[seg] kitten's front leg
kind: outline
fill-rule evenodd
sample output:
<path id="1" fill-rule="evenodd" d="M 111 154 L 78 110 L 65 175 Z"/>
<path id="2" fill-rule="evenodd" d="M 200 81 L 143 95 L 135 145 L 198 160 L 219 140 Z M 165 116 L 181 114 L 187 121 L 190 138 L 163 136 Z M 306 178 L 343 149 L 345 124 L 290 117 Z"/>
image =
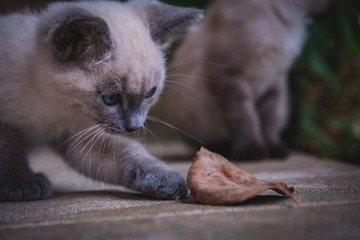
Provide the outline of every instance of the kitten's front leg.
<path id="1" fill-rule="evenodd" d="M 91 178 L 101 181 L 113 184 L 121 185 L 141 192 L 148 196 L 160 199 L 167 199 L 186 198 L 188 191 L 187 185 L 183 176 L 179 173 L 168 168 L 165 164 L 149 154 L 140 144 L 132 140 L 122 136 L 108 136 L 95 137 L 96 133 L 92 136 L 84 136 L 79 140 L 67 141 L 62 150 L 65 159 L 69 164 L 82 173 Z"/>
<path id="2" fill-rule="evenodd" d="M 42 174 L 34 174 L 29 167 L 26 158 L 26 146 L 23 135 L 20 130 L 15 127 L 8 124 L 0 123 L 0 201 L 22 201 L 44 199 L 50 197 L 52 194 L 52 189 L 49 180 Z"/>

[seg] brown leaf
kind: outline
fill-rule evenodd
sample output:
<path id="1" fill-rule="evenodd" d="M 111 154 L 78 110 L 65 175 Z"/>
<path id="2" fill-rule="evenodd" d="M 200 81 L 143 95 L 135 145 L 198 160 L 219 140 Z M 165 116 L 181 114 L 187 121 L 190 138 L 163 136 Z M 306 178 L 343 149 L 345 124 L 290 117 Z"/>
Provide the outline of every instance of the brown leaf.
<path id="1" fill-rule="evenodd" d="M 201 148 L 196 154 L 192 165 L 189 170 L 187 177 L 187 182 L 192 195 L 199 202 L 206 204 L 215 205 L 234 204 L 239 203 L 254 197 L 258 194 L 266 190 L 270 189 L 282 194 L 290 197 L 297 202 L 299 201 L 298 197 L 293 194 L 294 188 L 283 182 L 276 182 L 268 183 L 253 176 L 238 168 L 222 156 L 218 154 L 211 152 L 202 146 Z"/>

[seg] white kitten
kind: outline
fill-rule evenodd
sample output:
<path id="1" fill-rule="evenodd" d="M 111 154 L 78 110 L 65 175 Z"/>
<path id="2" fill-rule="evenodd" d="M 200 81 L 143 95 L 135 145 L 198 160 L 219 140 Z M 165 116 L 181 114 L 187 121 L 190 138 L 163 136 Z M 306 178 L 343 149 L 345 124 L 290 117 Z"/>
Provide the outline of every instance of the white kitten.
<path id="1" fill-rule="evenodd" d="M 120 134 L 130 132 L 142 127 L 149 109 L 157 99 L 163 87 L 165 71 L 162 51 L 176 36 L 201 19 L 202 12 L 194 9 L 174 7 L 151 0 L 140 1 L 135 0 L 127 3 L 111 1 L 86 1 L 54 3 L 38 14 L 20 13 L 0 17 L 0 201 L 13 201 L 43 199 L 52 195 L 51 184 L 43 174 L 34 174 L 27 165 L 26 155 L 29 149 L 36 145 L 47 144 L 58 150 L 69 164 L 84 174 L 94 179 L 128 187 L 153 197 L 168 199 L 187 196 L 187 185 L 182 175 L 170 170 L 160 161 L 147 153 L 140 144 Z"/>

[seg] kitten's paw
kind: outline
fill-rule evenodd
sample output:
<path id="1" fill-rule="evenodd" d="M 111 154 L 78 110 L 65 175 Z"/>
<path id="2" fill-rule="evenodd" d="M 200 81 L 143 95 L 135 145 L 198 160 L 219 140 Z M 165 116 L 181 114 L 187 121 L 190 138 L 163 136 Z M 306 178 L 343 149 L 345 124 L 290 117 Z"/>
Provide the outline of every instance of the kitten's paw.
<path id="1" fill-rule="evenodd" d="M 289 154 L 290 150 L 287 144 L 283 143 L 279 143 L 281 144 L 275 144 L 271 145 L 271 144 L 269 145 L 270 157 L 271 158 L 286 158 Z"/>
<path id="2" fill-rule="evenodd" d="M 245 160 L 243 161 L 250 160 L 256 160 L 265 159 L 269 157 L 268 151 L 266 146 L 262 145 L 250 144 L 249 145 L 241 147 L 234 147 L 232 151 L 231 157 L 235 160 Z"/>
<path id="3" fill-rule="evenodd" d="M 156 191 L 156 198 L 159 199 L 175 199 L 177 198 L 182 199 L 186 197 L 188 193 L 188 187 L 185 179 L 180 173 L 173 171 L 172 171 L 168 173 L 166 177 L 162 178 L 161 183 L 157 190 Z"/>
<path id="4" fill-rule="evenodd" d="M 157 199 L 172 200 L 177 198 L 182 199 L 186 197 L 188 193 L 188 189 L 186 181 L 184 177 L 179 173 L 175 171 L 161 170 L 157 173 L 148 173 L 139 179 L 140 181 L 137 183 L 141 185 L 139 190 L 148 196 L 153 197 Z"/>
<path id="5" fill-rule="evenodd" d="M 44 199 L 51 197 L 52 193 L 51 183 L 50 182 L 45 175 L 41 174 L 35 174 L 28 179 L 20 180 L 12 180 L 0 181 L 0 201 L 26 201 Z"/>

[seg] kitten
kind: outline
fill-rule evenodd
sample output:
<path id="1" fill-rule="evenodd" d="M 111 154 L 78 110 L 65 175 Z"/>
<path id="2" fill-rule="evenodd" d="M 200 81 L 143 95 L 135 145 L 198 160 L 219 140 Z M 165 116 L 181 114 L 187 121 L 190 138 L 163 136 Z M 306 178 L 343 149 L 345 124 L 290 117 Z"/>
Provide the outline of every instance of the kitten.
<path id="1" fill-rule="evenodd" d="M 0 197 L 0 201 L 15 201 L 44 199 L 51 196 L 52 190 L 50 182 L 43 174 L 32 172 L 27 163 L 27 152 L 37 145 L 48 144 L 57 150 L 68 164 L 87 176 L 100 181 L 122 185 L 159 199 L 167 199 L 184 198 L 188 191 L 184 177 L 179 173 L 169 169 L 165 164 L 149 154 L 140 144 L 121 134 L 134 131 L 142 127 L 149 109 L 156 101 L 163 87 L 164 73 L 164 58 L 162 52 L 174 38 L 199 21 L 202 15 L 200 10 L 170 6 L 154 0 L 134 0 L 126 3 L 111 1 L 83 1 L 54 3 L 38 14 L 28 13 L 17 13 L 0 17 Z"/>
<path id="2" fill-rule="evenodd" d="M 281 132 L 287 121 L 288 109 L 287 74 L 295 58 L 300 52 L 305 39 L 305 19 L 321 12 L 328 4 L 328 0 L 224 0 L 217 0 L 207 11 L 204 20 L 196 32 L 189 34 L 175 56 L 171 67 L 172 71 L 169 75 L 171 81 L 175 83 L 169 93 L 168 106 L 168 121 L 182 130 L 205 142 L 210 149 L 239 160 L 261 159 L 271 157 L 286 157 L 289 149 L 281 139 Z"/>

